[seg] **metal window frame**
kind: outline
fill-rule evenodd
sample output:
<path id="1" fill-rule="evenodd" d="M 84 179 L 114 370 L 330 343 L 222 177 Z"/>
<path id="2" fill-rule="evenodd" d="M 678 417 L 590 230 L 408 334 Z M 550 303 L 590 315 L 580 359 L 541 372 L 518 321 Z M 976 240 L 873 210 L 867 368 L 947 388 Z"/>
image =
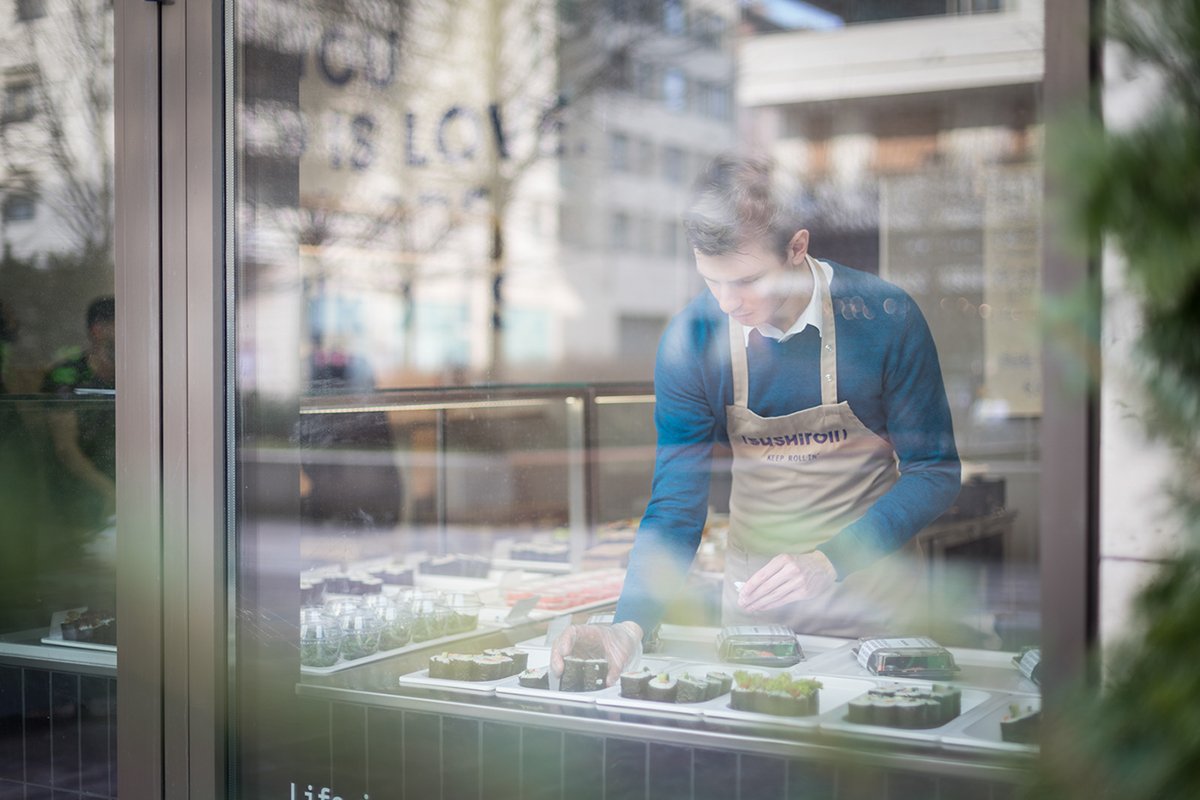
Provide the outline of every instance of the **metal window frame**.
<path id="1" fill-rule="evenodd" d="M 119 618 L 118 791 L 121 797 L 217 798 L 226 796 L 226 700 L 227 650 L 225 524 L 224 178 L 223 3 L 212 0 L 160 5 L 139 0 L 121 0 L 115 5 L 116 243 L 120 400 L 117 405 L 118 477 L 118 614 Z"/>
<path id="2" fill-rule="evenodd" d="M 118 473 L 118 614 L 120 619 L 118 782 L 120 797 L 229 797 L 227 761 L 228 636 L 225 445 L 224 98 L 224 2 L 202 0 L 162 6 L 135 0 L 116 3 L 117 276 L 120 402 L 117 407 L 119 452 Z M 1062 373 L 1049 355 L 1046 359 L 1041 528 L 1041 569 L 1047 700 L 1051 703 L 1082 670 L 1094 637 L 1096 617 L 1096 419 L 1094 399 L 1072 396 L 1057 378 Z M 1095 45 L 1088 36 L 1096 12 L 1092 0 L 1064 0 L 1046 4 L 1045 108 L 1048 116 L 1085 100 L 1097 80 Z M 1053 294 L 1070 290 L 1095 271 L 1085 259 L 1060 253 L 1046 236 L 1044 291 Z"/>
<path id="3" fill-rule="evenodd" d="M 1088 656 L 1096 642 L 1098 587 L 1098 523 L 1099 417 L 1096 388 L 1082 396 L 1064 378 L 1070 371 L 1060 355 L 1043 346 L 1043 398 L 1039 530 L 1039 565 L 1041 592 L 1042 691 L 1049 710 L 1061 709 L 1080 680 L 1090 680 Z M 1056 137 L 1070 134 L 1053 124 L 1069 112 L 1087 109 L 1096 114 L 1093 91 L 1101 80 L 1094 22 L 1099 19 L 1099 0 L 1058 0 L 1045 6 L 1043 107 L 1048 151 L 1056 146 Z M 1047 297 L 1063 296 L 1082 289 L 1098 272 L 1097 265 L 1081 255 L 1064 251 L 1059 234 L 1044 222 L 1042 292 Z M 1051 175 L 1046 176 L 1044 209 L 1054 208 L 1063 193 Z M 1099 375 L 1089 374 L 1089 386 L 1099 386 Z"/>

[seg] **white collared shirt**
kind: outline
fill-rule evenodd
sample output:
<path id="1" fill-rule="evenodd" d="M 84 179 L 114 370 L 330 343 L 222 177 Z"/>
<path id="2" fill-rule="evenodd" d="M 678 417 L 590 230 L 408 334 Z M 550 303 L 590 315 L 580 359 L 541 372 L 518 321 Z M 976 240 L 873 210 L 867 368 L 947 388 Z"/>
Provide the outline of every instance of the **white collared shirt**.
<path id="1" fill-rule="evenodd" d="M 823 283 L 813 271 L 814 283 L 812 297 L 793 325 L 785 332 L 768 323 L 756 327 L 762 336 L 783 342 L 804 330 L 808 325 L 812 325 L 820 336 L 822 332 L 822 306 L 824 290 Z M 807 260 L 812 270 L 812 264 L 819 265 L 827 281 L 832 281 L 832 267 L 826 263 L 813 258 Z M 750 334 L 754 327 L 750 326 L 743 326 L 744 341 L 748 347 Z"/>

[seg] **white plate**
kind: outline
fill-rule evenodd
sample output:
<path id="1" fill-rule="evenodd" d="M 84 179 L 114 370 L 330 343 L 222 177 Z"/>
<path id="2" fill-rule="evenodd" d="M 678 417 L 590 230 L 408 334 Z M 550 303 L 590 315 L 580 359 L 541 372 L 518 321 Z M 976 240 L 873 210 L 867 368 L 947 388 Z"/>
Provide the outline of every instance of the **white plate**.
<path id="1" fill-rule="evenodd" d="M 490 681 L 468 681 L 430 678 L 428 668 L 399 677 L 398 681 L 400 685 L 424 688 L 434 688 L 478 695 L 492 695 L 501 685 L 516 684 L 517 679 L 515 675 Z M 529 669 L 548 665 L 548 652 L 529 652 L 528 663 Z"/>
<path id="2" fill-rule="evenodd" d="M 942 735 L 963 721 L 972 719 L 976 716 L 973 712 L 992 702 L 997 695 L 986 691 L 962 687 L 955 683 L 938 681 L 952 685 L 961 690 L 961 711 L 958 717 L 939 727 L 914 729 L 847 722 L 845 718 L 848 711 L 847 703 L 859 695 L 850 697 L 843 703 L 822 713 L 818 719 L 821 732 L 838 733 L 875 738 L 900 739 L 935 746 L 940 742 Z M 877 679 L 872 682 L 878 685 L 894 683 L 909 685 L 931 686 L 934 682 L 930 681 Z"/>
<path id="3" fill-rule="evenodd" d="M 1002 740 L 1000 730 L 1000 721 L 1010 713 L 1010 705 L 1017 705 L 1022 709 L 1031 707 L 1036 710 L 1041 710 L 1041 698 L 1037 695 L 1014 695 L 1000 696 L 976 715 L 966 719 L 961 718 L 957 725 L 951 725 L 941 741 L 948 749 L 977 750 L 981 748 L 1005 752 L 1037 754 L 1040 749 L 1039 745 L 1008 742 Z"/>

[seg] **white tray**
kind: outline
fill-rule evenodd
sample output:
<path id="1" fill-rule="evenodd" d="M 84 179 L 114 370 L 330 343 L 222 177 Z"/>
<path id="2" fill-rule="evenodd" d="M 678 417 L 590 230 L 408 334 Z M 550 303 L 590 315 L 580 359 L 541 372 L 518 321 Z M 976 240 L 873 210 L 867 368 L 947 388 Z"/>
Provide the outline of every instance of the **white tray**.
<path id="1" fill-rule="evenodd" d="M 951 725 L 942 739 L 943 746 L 952 750 L 976 751 L 982 748 L 1003 752 L 1035 754 L 1040 751 L 1040 745 L 1006 742 L 1001 739 L 1000 722 L 1009 712 L 1009 706 L 1013 704 L 1026 708 L 1042 709 L 1040 695 L 1014 694 L 996 698 L 973 717 L 959 720 L 957 725 Z"/>
<path id="2" fill-rule="evenodd" d="M 481 622 L 471 630 L 419 642 L 411 642 L 403 647 L 380 651 L 357 659 L 343 660 L 329 667 L 317 667 L 301 665 L 301 673 L 308 675 L 327 675 L 410 652 L 438 646 L 476 637 L 498 629 L 501 627 Z"/>
<path id="3" fill-rule="evenodd" d="M 47 635 L 40 639 L 42 644 L 113 653 L 117 653 L 117 647 L 113 645 L 92 642 L 67 640 L 62 637 L 61 626 L 67 615 L 72 612 L 84 613 L 88 610 L 86 606 L 52 613 L 51 621 Z"/>
<path id="4" fill-rule="evenodd" d="M 943 735 L 963 722 L 968 722 L 978 716 L 977 712 L 992 704 L 996 695 L 984 690 L 962 687 L 955 683 L 939 681 L 939 683 L 949 683 L 961 689 L 961 714 L 940 727 L 912 729 L 849 722 L 845 720 L 848 709 L 847 703 L 858 695 L 847 698 L 846 702 L 821 713 L 818 719 L 820 730 L 837 735 L 841 734 L 856 737 L 876 738 L 893 740 L 898 739 L 934 747 L 939 744 Z M 873 682 L 880 685 L 895 683 L 910 685 L 930 686 L 934 681 L 895 680 L 876 678 Z"/>
<path id="5" fill-rule="evenodd" d="M 495 693 L 501 685 L 516 684 L 518 677 L 514 675 L 490 681 L 468 681 L 430 678 L 428 668 L 399 677 L 399 685 L 423 688 L 434 688 L 475 695 L 490 695 Z M 528 668 L 543 667 L 549 664 L 549 653 L 545 652 L 528 652 Z"/>

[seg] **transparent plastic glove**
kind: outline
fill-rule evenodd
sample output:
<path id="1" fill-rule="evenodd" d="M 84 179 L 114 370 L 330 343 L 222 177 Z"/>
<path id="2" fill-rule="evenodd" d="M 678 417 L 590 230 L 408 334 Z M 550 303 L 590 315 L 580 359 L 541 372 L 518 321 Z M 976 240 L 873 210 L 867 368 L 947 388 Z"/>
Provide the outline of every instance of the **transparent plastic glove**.
<path id="1" fill-rule="evenodd" d="M 613 685 L 622 673 L 631 667 L 641 658 L 643 631 L 637 623 L 627 621 L 610 625 L 573 625 L 567 627 L 552 645 L 550 667 L 554 676 L 561 676 L 564 668 L 564 657 L 571 656 L 582 658 L 604 658 L 609 662 L 606 685 Z"/>
<path id="2" fill-rule="evenodd" d="M 836 583 L 837 575 L 835 568 L 825 555 L 819 551 L 800 554 L 782 554 L 775 557 L 750 577 L 738 591 L 738 604 L 743 610 L 751 612 L 765 611 L 795 602 L 813 598 L 825 593 Z"/>

